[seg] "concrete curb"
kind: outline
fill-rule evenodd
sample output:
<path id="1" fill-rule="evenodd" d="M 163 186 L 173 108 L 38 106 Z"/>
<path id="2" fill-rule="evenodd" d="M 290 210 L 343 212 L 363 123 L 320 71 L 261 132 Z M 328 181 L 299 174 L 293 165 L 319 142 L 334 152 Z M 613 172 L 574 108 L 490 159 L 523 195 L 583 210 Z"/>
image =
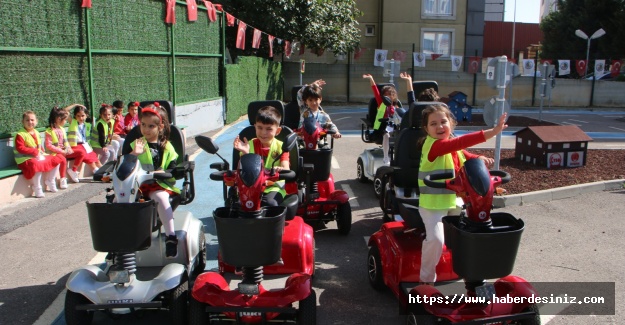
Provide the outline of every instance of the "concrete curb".
<path id="1" fill-rule="evenodd" d="M 518 194 L 494 197 L 493 204 L 494 208 L 502 208 L 508 206 L 521 206 L 529 203 L 544 202 L 574 197 L 587 193 L 602 191 L 625 189 L 625 179 L 615 179 L 617 180 L 602 181 L 591 183 L 575 185 L 552 189 Z"/>

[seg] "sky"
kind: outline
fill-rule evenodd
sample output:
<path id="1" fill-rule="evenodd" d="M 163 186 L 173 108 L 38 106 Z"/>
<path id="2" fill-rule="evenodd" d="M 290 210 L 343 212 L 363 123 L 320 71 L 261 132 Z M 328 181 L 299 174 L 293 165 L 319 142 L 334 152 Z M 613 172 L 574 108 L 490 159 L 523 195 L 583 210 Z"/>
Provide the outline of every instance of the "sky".
<path id="1" fill-rule="evenodd" d="M 510 22 L 514 21 L 515 13 L 515 2 L 516 4 L 516 22 L 531 23 L 539 23 L 540 7 L 540 0 L 505 0 L 505 8 L 504 21 L 508 21 Z"/>

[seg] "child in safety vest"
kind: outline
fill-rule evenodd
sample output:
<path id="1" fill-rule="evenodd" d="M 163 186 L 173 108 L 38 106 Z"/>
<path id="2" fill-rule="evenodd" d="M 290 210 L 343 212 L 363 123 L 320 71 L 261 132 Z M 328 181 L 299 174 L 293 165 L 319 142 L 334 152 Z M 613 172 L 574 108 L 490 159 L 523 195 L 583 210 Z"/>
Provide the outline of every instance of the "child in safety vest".
<path id="1" fill-rule="evenodd" d="M 45 131 L 45 146 L 47 154 L 57 155 L 61 162 L 59 166 L 59 173 L 60 177 L 59 184 L 59 189 L 64 189 L 68 188 L 66 175 L 67 161 L 66 156 L 73 153 L 68 141 L 64 126 L 67 120 L 68 114 L 64 109 L 57 107 L 53 107 L 50 113 L 48 121 L 50 126 Z"/>
<path id="2" fill-rule="evenodd" d="M 119 136 L 113 133 L 114 126 L 111 122 L 112 116 L 112 107 L 107 104 L 102 104 L 99 111 L 99 118 L 92 129 L 91 134 L 90 144 L 94 151 L 98 156 L 100 163 L 104 164 L 106 162 L 115 160 L 120 149 Z"/>
<path id="3" fill-rule="evenodd" d="M 334 138 L 341 138 L 342 136 L 335 125 L 331 120 L 329 116 L 320 105 L 322 100 L 321 87 L 326 83 L 321 79 L 314 81 L 311 85 L 306 85 L 299 90 L 297 94 L 298 106 L 299 104 L 301 110 L 303 110 L 301 114 L 298 129 L 303 126 L 304 119 L 311 115 L 314 116 L 318 123 L 323 127 L 335 133 L 331 135 Z"/>
<path id="4" fill-rule="evenodd" d="M 63 109 L 69 113 L 72 109 L 72 113 L 69 118 L 70 122 L 68 129 L 67 136 L 68 142 L 73 153 L 66 154 L 66 159 L 74 158 L 73 166 L 67 169 L 67 173 L 73 182 L 78 183 L 79 181 L 78 174 L 83 162 L 87 164 L 95 174 L 102 165 L 98 159 L 97 155 L 89 144 L 91 135 L 91 124 L 85 122 L 88 116 L 88 111 L 85 106 L 78 104 L 72 104 Z"/>
<path id="5" fill-rule="evenodd" d="M 239 151 L 241 155 L 251 153 L 259 154 L 262 158 L 267 169 L 274 167 L 276 171 L 285 170 L 290 170 L 289 152 L 282 153 L 282 142 L 275 138 L 283 129 L 280 127 L 281 115 L 275 107 L 271 106 L 265 106 L 260 109 L 257 114 L 255 123 L 256 137 L 250 140 L 246 138 L 241 139 L 237 136 L 234 140 L 234 148 Z M 261 206 L 277 206 L 283 201 L 286 194 L 284 187 L 284 181 L 279 181 L 266 188 L 263 194 Z M 279 157 L 279 165 L 274 165 L 274 161 Z"/>
<path id="6" fill-rule="evenodd" d="M 131 145 L 132 150 L 131 154 L 137 156 L 140 163 L 145 170 L 154 170 L 155 173 L 160 172 L 171 172 L 176 166 L 176 162 L 179 155 L 169 141 L 170 129 L 170 125 L 167 113 L 157 103 L 146 106 L 142 110 L 140 119 L 141 131 L 143 137 L 135 140 Z M 148 197 L 156 202 L 158 214 L 165 230 L 166 238 L 166 256 L 169 258 L 176 258 L 178 251 L 177 247 L 178 241 L 175 232 L 173 211 L 169 201 L 170 195 L 176 195 L 180 194 L 180 190 L 174 186 L 176 181 L 174 177 L 164 180 L 157 180 L 153 182 L 141 185 L 140 190 L 144 197 Z"/>
<path id="7" fill-rule="evenodd" d="M 399 125 L 401 119 L 397 113 L 396 110 L 400 109 L 401 105 L 399 101 L 395 87 L 390 85 L 384 86 L 381 94 L 371 74 L 364 74 L 363 79 L 369 79 L 372 90 L 378 106 L 373 128 L 374 130 L 371 135 L 372 138 L 379 139 L 381 136 L 383 140 L 383 153 L 384 155 L 383 162 L 386 166 L 390 164 L 389 150 L 390 148 L 389 141 L 390 135 L 387 129 L 388 122 L 383 122 L 379 119 L 394 119 L 395 124 Z M 402 72 L 400 74 L 400 78 L 405 80 L 407 89 L 408 105 L 415 102 L 415 97 L 412 84 L 412 78 L 410 74 Z M 382 95 L 387 97 L 392 101 L 392 106 L 386 106 L 382 100 Z"/>
<path id="8" fill-rule="evenodd" d="M 57 192 L 56 182 L 55 177 L 61 163 L 61 158 L 55 155 L 48 155 L 44 153 L 40 141 L 39 133 L 35 128 L 37 124 L 37 119 L 36 114 L 29 110 L 23 113 L 22 120 L 23 128 L 17 132 L 13 140 L 14 144 L 14 158 L 19 168 L 26 179 L 30 181 L 34 196 L 38 198 L 45 198 L 41 183 L 42 173 L 44 177 L 44 182 L 49 192 Z"/>
<path id="9" fill-rule="evenodd" d="M 469 153 L 464 149 L 486 141 L 500 133 L 507 127 L 505 113 L 499 118 L 498 123 L 494 128 L 475 132 L 458 137 L 452 138 L 452 132 L 456 124 L 454 116 L 446 105 L 442 103 L 428 106 L 423 110 L 422 126 L 427 135 L 422 139 L 423 143 L 418 182 L 420 191 L 419 204 L 419 211 L 426 230 L 426 237 L 422 244 L 420 279 L 422 283 L 430 284 L 436 281 L 436 266 L 441 256 L 444 240 L 442 218 L 447 215 L 448 211 L 456 207 L 456 195 L 453 191 L 430 188 L 423 181 L 426 175 L 448 171 L 458 172 L 467 159 L 478 158 L 482 160 L 488 165 L 493 163 L 494 159 Z"/>

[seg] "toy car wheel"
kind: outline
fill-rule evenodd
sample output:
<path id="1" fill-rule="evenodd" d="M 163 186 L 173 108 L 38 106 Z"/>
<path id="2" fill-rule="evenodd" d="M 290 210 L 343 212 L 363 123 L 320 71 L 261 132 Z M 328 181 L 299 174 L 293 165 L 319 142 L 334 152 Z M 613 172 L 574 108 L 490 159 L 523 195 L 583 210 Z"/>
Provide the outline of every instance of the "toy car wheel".
<path id="1" fill-rule="evenodd" d="M 298 325 L 316 325 L 316 295 L 315 291 L 311 288 L 311 291 L 308 297 L 300 301 L 299 302 L 299 307 L 296 314 L 296 320 Z"/>
<path id="2" fill-rule="evenodd" d="M 199 275 L 203 273 L 206 265 L 207 257 L 206 241 L 204 227 L 202 224 L 199 234 L 199 238 L 198 241 L 199 245 L 197 265 L 196 264 L 193 270 L 192 275 L 193 280 Z"/>
<path id="3" fill-rule="evenodd" d="M 357 168 L 356 173 L 357 171 L 357 180 L 363 183 L 367 182 L 367 177 L 365 176 L 364 165 L 362 159 L 363 158 L 358 158 L 357 163 Z"/>
<path id="4" fill-rule="evenodd" d="M 537 305 L 532 305 L 523 310 L 523 312 L 532 312 L 536 314 L 531 318 L 522 319 L 517 321 L 516 324 L 523 325 L 540 325 L 541 323 L 540 315 L 539 310 Z"/>
<path id="5" fill-rule="evenodd" d="M 382 267 L 380 254 L 379 249 L 376 244 L 375 244 L 370 247 L 368 254 L 368 276 L 370 285 L 376 290 L 380 291 L 385 287 L 383 279 L 383 271 Z"/>
<path id="6" fill-rule="evenodd" d="M 349 202 L 341 203 L 337 208 L 337 214 L 336 218 L 337 226 L 338 230 L 341 235 L 346 235 L 350 233 L 352 222 L 352 211 Z"/>
<path id="7" fill-rule="evenodd" d="M 421 308 L 421 306 L 417 307 L 413 307 L 413 309 L 409 309 L 406 318 L 406 325 L 432 325 L 439 324 L 438 318 L 433 315 L 426 313 L 428 312 L 422 311 L 420 312 L 416 311 L 416 308 Z"/>
<path id="8" fill-rule="evenodd" d="M 169 291 L 166 296 L 169 313 L 172 319 L 174 325 L 182 325 L 187 324 L 187 310 L 188 288 L 188 278 L 185 273 L 182 278 L 180 284 L 176 287 L 170 290 Z"/>
<path id="9" fill-rule="evenodd" d="M 91 302 L 86 297 L 81 294 L 73 292 L 68 290 L 65 297 L 65 304 L 64 309 L 66 324 L 70 325 L 91 324 L 93 317 L 94 311 L 77 310 L 76 307 L 80 305 L 91 304 Z"/>
<path id="10" fill-rule="evenodd" d="M 380 178 L 376 176 L 373 181 L 373 186 L 375 194 L 377 198 L 380 198 L 383 191 L 384 186 L 385 186 L 383 178 Z"/>
<path id="11" fill-rule="evenodd" d="M 205 325 L 208 323 L 209 315 L 205 310 L 205 305 L 201 302 L 198 301 L 190 295 L 189 308 L 189 325 Z"/>

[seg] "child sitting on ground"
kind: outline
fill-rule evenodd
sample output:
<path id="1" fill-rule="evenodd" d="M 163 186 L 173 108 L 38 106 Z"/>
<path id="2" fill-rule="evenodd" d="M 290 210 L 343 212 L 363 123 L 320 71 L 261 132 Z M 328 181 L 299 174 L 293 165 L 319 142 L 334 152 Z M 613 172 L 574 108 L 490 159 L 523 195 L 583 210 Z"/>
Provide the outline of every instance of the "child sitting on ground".
<path id="1" fill-rule="evenodd" d="M 17 132 L 13 140 L 14 144 L 14 158 L 19 168 L 26 179 L 30 181 L 34 196 L 38 198 L 45 198 L 41 183 L 42 174 L 43 174 L 44 182 L 49 192 L 57 192 L 56 182 L 55 177 L 61 163 L 60 157 L 53 155 L 48 155 L 44 153 L 40 144 L 40 138 L 39 133 L 35 128 L 37 124 L 37 119 L 36 114 L 32 111 L 28 110 L 23 113 L 22 120 L 23 128 Z"/>
<path id="2" fill-rule="evenodd" d="M 467 160 L 474 158 L 482 159 L 487 165 L 494 163 L 494 159 L 469 153 L 464 149 L 486 141 L 500 133 L 507 127 L 505 123 L 506 117 L 505 113 L 500 117 L 496 126 L 491 129 L 475 132 L 459 137 L 452 138 L 452 133 L 456 123 L 454 116 L 444 103 L 427 106 L 422 113 L 422 126 L 428 135 L 422 141 L 423 143 L 418 181 L 420 193 L 419 204 L 419 211 L 426 230 L 426 237 L 422 244 L 422 249 L 420 273 L 420 282 L 430 284 L 436 281 L 436 268 L 442 253 L 444 237 L 442 218 L 447 215 L 447 211 L 456 207 L 456 194 L 451 191 L 428 187 L 423 181 L 426 175 L 440 172 L 444 170 L 454 170 L 456 175 Z"/>
<path id="3" fill-rule="evenodd" d="M 336 126 L 331 120 L 328 114 L 324 111 L 320 105 L 322 100 L 321 88 L 326 82 L 320 79 L 315 81 L 311 85 L 306 85 L 299 90 L 297 96 L 298 104 L 303 111 L 301 114 L 298 128 L 302 127 L 305 118 L 309 117 L 310 115 L 314 116 L 318 123 L 323 127 L 333 132 L 332 137 L 335 138 L 341 138 L 341 135 Z"/>
<path id="4" fill-rule="evenodd" d="M 152 165 L 155 173 L 162 172 L 171 172 L 176 166 L 176 162 L 179 155 L 174 149 L 172 145 L 169 141 L 170 129 L 170 123 L 166 112 L 161 108 L 155 104 L 151 104 L 142 109 L 140 121 L 142 138 L 137 139 L 131 143 L 132 154 L 138 157 L 139 162 L 143 165 Z M 151 183 L 141 185 L 140 190 L 144 197 L 148 197 L 156 202 L 159 218 L 165 230 L 166 238 L 166 257 L 171 258 L 176 258 L 178 251 L 177 247 L 178 241 L 175 232 L 173 211 L 169 201 L 170 195 L 180 195 L 180 190 L 174 186 L 176 181 L 174 177 L 164 180 L 157 180 Z"/>
<path id="5" fill-rule="evenodd" d="M 66 175 L 67 173 L 67 162 L 66 155 L 69 155 L 73 153 L 68 141 L 64 126 L 67 120 L 68 115 L 67 111 L 58 107 L 53 107 L 50 113 L 48 123 L 49 121 L 49 125 L 45 132 L 45 143 L 46 153 L 52 155 L 57 155 L 60 161 L 59 170 L 60 179 L 59 184 L 59 189 L 64 189 L 68 188 Z"/>
<path id="6" fill-rule="evenodd" d="M 72 109 L 72 113 L 69 118 L 71 119 L 67 134 L 67 138 L 70 146 L 73 153 L 66 155 L 67 160 L 73 157 L 74 161 L 71 169 L 68 168 L 67 173 L 73 182 L 78 183 L 79 181 L 78 175 L 84 161 L 91 169 L 94 175 L 102 165 L 89 143 L 91 134 L 91 124 L 85 122 L 88 116 L 88 112 L 85 106 L 78 104 L 72 104 L 63 109 L 68 112 Z"/>
<path id="7" fill-rule="evenodd" d="M 248 141 L 247 137 L 241 140 L 238 136 L 234 139 L 234 149 L 240 151 L 241 155 L 251 153 L 259 154 L 263 159 L 265 168 L 270 168 L 274 167 L 274 161 L 279 157 L 279 166 L 275 166 L 275 171 L 286 170 L 290 170 L 289 152 L 282 153 L 282 142 L 275 138 L 281 131 L 280 122 L 282 117 L 279 111 L 273 106 L 266 106 L 261 108 L 258 112 L 254 126 L 256 130 L 256 137 Z M 282 203 L 286 194 L 284 187 L 285 181 L 279 181 L 270 186 L 267 186 L 263 194 L 261 206 L 277 206 Z"/>

